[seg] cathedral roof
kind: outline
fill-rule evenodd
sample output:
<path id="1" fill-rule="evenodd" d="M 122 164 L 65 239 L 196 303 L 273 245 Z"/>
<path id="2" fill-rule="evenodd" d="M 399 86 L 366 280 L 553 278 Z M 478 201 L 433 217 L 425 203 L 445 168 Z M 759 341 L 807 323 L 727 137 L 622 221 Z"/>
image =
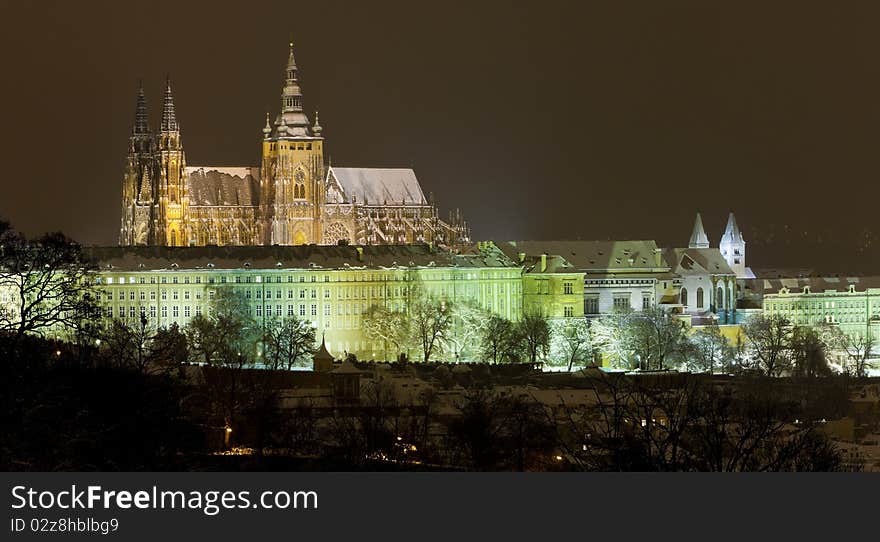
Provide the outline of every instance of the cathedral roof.
<path id="1" fill-rule="evenodd" d="M 192 166 L 186 168 L 190 200 L 190 206 L 255 206 L 259 204 L 259 189 L 260 167 L 232 167 Z"/>
<path id="2" fill-rule="evenodd" d="M 342 193 L 342 202 L 374 205 L 393 204 L 427 205 L 427 201 L 413 170 L 401 168 L 358 168 L 330 167 L 328 174 L 328 180 L 331 185 L 335 184 Z"/>

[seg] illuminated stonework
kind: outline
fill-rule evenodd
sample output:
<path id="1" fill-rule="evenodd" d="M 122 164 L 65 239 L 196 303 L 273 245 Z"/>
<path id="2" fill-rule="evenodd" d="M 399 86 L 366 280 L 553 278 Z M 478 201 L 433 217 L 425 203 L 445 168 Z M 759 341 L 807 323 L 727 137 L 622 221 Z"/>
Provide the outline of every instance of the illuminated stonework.
<path id="1" fill-rule="evenodd" d="M 279 113 L 271 123 L 268 115 L 263 129 L 262 162 L 260 167 L 187 166 L 169 80 L 167 84 L 159 134 L 155 136 L 150 132 L 143 89 L 139 90 L 134 128 L 131 135 L 124 178 L 120 245 L 204 246 L 221 245 L 386 244 L 429 243 L 450 247 L 468 241 L 469 231 L 459 212 L 453 213 L 447 222 L 439 219 L 436 207 L 427 200 L 412 169 L 341 168 L 325 166 L 323 130 L 316 114 L 313 124 L 304 112 L 298 73 L 291 43 Z"/>

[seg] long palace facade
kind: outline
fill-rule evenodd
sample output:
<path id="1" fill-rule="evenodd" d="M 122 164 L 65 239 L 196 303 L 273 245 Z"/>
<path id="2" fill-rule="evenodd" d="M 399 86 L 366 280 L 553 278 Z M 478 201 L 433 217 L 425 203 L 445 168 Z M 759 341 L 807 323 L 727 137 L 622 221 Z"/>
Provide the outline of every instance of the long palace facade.
<path id="1" fill-rule="evenodd" d="M 522 312 L 522 290 L 521 267 L 509 259 L 492 243 L 482 243 L 457 253 L 426 245 L 258 247 L 103 247 L 89 249 L 89 254 L 98 266 L 96 291 L 107 321 L 115 319 L 134 326 L 144 318 L 151 328 L 185 326 L 196 315 L 207 314 L 217 293 L 225 289 L 235 291 L 257 323 L 267 326 L 286 318 L 295 317 L 310 323 L 335 356 L 353 353 L 362 359 L 394 359 L 398 353 L 387 351 L 388 345 L 370 340 L 363 332 L 363 318 L 370 306 L 379 305 L 396 312 L 406 312 L 414 280 L 432 298 L 452 304 L 468 304 L 511 320 L 518 320 Z"/>
<path id="2" fill-rule="evenodd" d="M 143 87 L 139 91 L 123 180 L 122 211 L 119 244 L 124 246 L 291 245 L 352 243 L 365 245 L 423 243 L 451 246 L 468 242 L 469 230 L 459 211 L 454 211 L 446 221 L 440 219 L 437 208 L 426 197 L 412 169 L 330 167 L 324 161 L 325 139 L 316 111 L 313 122 L 305 113 L 298 69 L 291 42 L 282 91 L 280 109 L 273 122 L 267 114 L 263 130 L 261 164 L 231 167 L 189 165 L 185 154 L 170 78 L 166 83 L 161 119 L 156 135 L 151 130 Z"/>

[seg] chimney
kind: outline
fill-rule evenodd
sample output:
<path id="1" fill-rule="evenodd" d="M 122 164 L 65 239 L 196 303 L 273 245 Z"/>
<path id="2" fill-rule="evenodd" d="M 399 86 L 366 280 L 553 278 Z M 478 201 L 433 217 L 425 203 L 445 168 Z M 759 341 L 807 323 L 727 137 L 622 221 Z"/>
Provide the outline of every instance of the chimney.
<path id="1" fill-rule="evenodd" d="M 547 266 L 547 254 L 542 254 L 541 257 L 541 273 L 546 272 Z"/>
<path id="2" fill-rule="evenodd" d="M 662 250 L 659 248 L 654 248 L 654 253 L 655 267 L 661 267 L 663 266 L 662 261 Z"/>

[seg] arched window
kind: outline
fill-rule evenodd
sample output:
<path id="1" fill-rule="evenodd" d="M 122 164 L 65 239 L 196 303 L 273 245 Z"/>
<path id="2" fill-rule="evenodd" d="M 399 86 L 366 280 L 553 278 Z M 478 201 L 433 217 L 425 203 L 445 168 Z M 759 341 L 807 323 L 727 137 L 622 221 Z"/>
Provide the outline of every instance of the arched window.
<path id="1" fill-rule="evenodd" d="M 305 175 L 301 168 L 295 172 L 294 177 L 295 185 L 294 190 L 294 194 L 295 198 L 305 198 L 305 188 L 304 183 L 305 179 Z"/>
<path id="2" fill-rule="evenodd" d="M 687 289 L 683 287 L 681 290 L 680 295 L 680 303 L 686 307 L 688 304 L 688 294 Z"/>
<path id="3" fill-rule="evenodd" d="M 696 297 L 696 304 L 698 309 L 704 307 L 704 292 L 702 287 L 697 288 Z"/>
<path id="4" fill-rule="evenodd" d="M 177 234 L 176 230 L 172 230 L 170 236 L 170 242 L 171 246 L 177 246 Z"/>
<path id="5" fill-rule="evenodd" d="M 715 304 L 718 310 L 722 310 L 725 309 L 724 294 L 724 289 L 723 285 L 719 285 L 717 291 L 717 297 L 715 301 Z"/>

